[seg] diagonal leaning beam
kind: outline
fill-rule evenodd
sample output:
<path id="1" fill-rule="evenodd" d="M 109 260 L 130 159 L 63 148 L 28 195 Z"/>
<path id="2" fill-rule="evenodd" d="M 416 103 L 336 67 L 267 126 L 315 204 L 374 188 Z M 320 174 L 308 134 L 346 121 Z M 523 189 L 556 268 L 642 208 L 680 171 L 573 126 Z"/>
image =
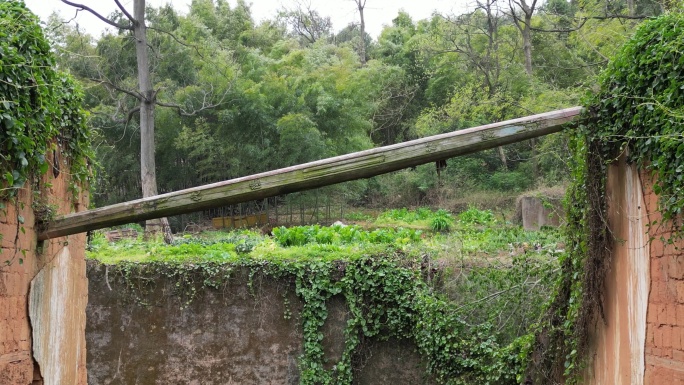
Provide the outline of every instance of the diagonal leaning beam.
<path id="1" fill-rule="evenodd" d="M 122 203 L 62 216 L 41 225 L 45 229 L 38 234 L 38 241 L 128 223 L 186 213 L 315 188 L 352 180 L 366 178 L 418 165 L 467 154 L 561 131 L 567 123 L 575 121 L 581 112 L 581 106 L 565 109 L 462 130 L 321 160 L 253 175 Z"/>

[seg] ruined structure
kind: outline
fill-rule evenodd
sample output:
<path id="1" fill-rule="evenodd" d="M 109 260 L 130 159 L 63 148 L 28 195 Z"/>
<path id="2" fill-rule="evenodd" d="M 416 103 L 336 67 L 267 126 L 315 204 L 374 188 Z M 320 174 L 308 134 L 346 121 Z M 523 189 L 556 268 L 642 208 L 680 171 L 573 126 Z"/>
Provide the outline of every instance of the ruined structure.
<path id="1" fill-rule="evenodd" d="M 43 188 L 41 202 L 36 201 L 40 197 L 29 187 L 20 189 L 15 202 L 4 202 L 5 208 L 0 211 L 0 232 L 2 239 L 0 277 L 0 378 L 0 384 L 86 384 L 85 307 L 87 303 L 88 289 L 85 271 L 85 234 L 71 235 L 38 243 L 36 232 L 36 208 L 46 203 L 59 215 L 84 210 L 87 206 L 87 196 L 81 195 L 75 198 L 69 187 L 68 172 L 62 172 L 55 178 L 51 172 L 45 175 L 40 184 Z"/>

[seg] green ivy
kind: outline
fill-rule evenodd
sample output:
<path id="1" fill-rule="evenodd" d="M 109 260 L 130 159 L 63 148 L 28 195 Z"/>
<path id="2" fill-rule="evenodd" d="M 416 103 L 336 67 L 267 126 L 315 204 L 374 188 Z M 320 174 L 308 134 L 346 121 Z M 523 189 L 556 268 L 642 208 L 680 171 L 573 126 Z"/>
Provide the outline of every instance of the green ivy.
<path id="1" fill-rule="evenodd" d="M 267 277 L 270 282 L 293 282 L 296 292 L 302 303 L 300 316 L 303 336 L 303 352 L 299 359 L 300 384 L 352 384 L 359 361 L 360 346 L 369 339 L 384 340 L 395 338 L 413 341 L 427 364 L 427 376 L 442 384 L 520 384 L 532 342 L 530 333 L 514 339 L 509 343 L 504 343 L 492 324 L 488 322 L 472 324 L 467 321 L 464 312 L 470 311 L 453 303 L 437 294 L 424 278 L 425 266 L 421 257 L 411 257 L 396 249 L 381 255 L 365 255 L 357 259 L 333 261 L 321 260 L 261 260 L 246 257 L 229 263 L 215 262 L 150 262 L 146 263 L 124 262 L 107 266 L 109 276 L 122 277 L 124 296 L 139 304 L 150 305 L 148 295 L 156 290 L 162 276 L 170 279 L 183 307 L 188 306 L 202 288 L 216 289 L 228 282 L 232 274 L 245 268 L 249 270 L 249 284 L 258 277 Z M 345 345 L 340 361 L 328 363 L 323 347 L 323 327 L 328 316 L 328 303 L 335 296 L 342 296 L 345 300 L 349 316 L 344 333 Z M 288 305 L 284 318 L 292 316 Z"/>
<path id="2" fill-rule="evenodd" d="M 585 100 L 586 111 L 579 125 L 570 135 L 573 169 L 571 184 L 566 197 L 568 255 L 561 258 L 561 273 L 544 322 L 540 327 L 535 344 L 536 356 L 542 358 L 532 366 L 531 375 L 540 383 L 559 381 L 569 384 L 579 383 L 588 353 L 588 337 L 591 330 L 603 315 L 602 306 L 604 299 L 604 278 L 610 265 L 612 239 L 607 225 L 606 178 L 608 165 L 624 155 L 641 169 L 651 173 L 657 182 L 653 189 L 659 197 L 659 209 L 662 214 L 662 221 L 673 227 L 675 237 L 682 236 L 680 222 L 684 199 L 684 14 L 671 13 L 643 23 L 628 42 L 600 76 L 598 92 L 588 95 Z"/>
<path id="3" fill-rule="evenodd" d="M 673 220 L 681 213 L 684 206 L 684 14 L 672 13 L 644 23 L 600 77 L 600 91 L 587 99 L 591 116 L 578 134 L 585 136 L 587 141 L 601 143 L 598 152 L 609 163 L 627 150 L 630 159 L 643 169 L 651 171 L 658 181 L 654 191 L 660 196 L 659 202 L 664 221 Z"/>
<path id="4" fill-rule="evenodd" d="M 32 181 L 34 176 L 46 173 L 49 167 L 46 158 L 48 151 L 55 150 L 62 154 L 61 159 L 67 159 L 73 187 L 86 185 L 90 177 L 89 163 L 93 156 L 89 141 L 90 131 L 86 124 L 82 93 L 70 76 L 56 70 L 53 55 L 36 16 L 27 9 L 22 1 L 0 1 L 0 198 L 12 197 L 27 181 Z"/>

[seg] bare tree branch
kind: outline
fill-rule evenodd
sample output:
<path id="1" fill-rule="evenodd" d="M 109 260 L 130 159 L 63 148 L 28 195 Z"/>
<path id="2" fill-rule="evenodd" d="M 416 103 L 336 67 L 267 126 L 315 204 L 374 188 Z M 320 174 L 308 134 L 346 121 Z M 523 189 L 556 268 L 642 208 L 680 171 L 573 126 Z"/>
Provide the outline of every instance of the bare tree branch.
<path id="1" fill-rule="evenodd" d="M 130 122 L 133 117 L 134 114 L 139 113 L 141 107 L 137 106 L 136 107 L 130 110 L 127 114 L 127 116 L 125 122 L 126 124 Z"/>
<path id="2" fill-rule="evenodd" d="M 214 99 L 214 95 L 211 94 L 214 88 L 213 85 L 210 85 L 211 91 L 204 93 L 202 102 L 200 107 L 191 110 L 187 109 L 180 105 L 175 103 L 162 102 L 155 99 L 154 103 L 159 106 L 164 107 L 172 108 L 177 110 L 178 114 L 182 116 L 193 116 L 202 111 L 215 108 L 227 102 L 226 99 L 227 96 L 232 87 L 230 87 L 220 96 L 219 100 L 215 102 L 210 99 Z"/>
<path id="3" fill-rule="evenodd" d="M 125 25 L 117 23 L 101 15 L 97 12 L 90 8 L 82 4 L 78 4 L 67 0 L 60 0 L 64 3 L 71 6 L 79 9 L 80 10 L 84 10 L 89 12 L 104 22 L 116 28 L 128 30 L 133 30 L 133 27 L 130 25 Z"/>
<path id="4" fill-rule="evenodd" d="M 546 29 L 533 27 L 529 27 L 534 31 L 539 32 L 548 32 L 567 33 L 577 31 L 581 29 L 588 20 L 608 20 L 617 19 L 640 20 L 647 19 L 652 16 L 636 15 L 604 15 L 602 16 L 591 16 L 580 18 L 577 26 L 571 28 L 555 29 Z"/>
<path id="5" fill-rule="evenodd" d="M 567 33 L 572 32 L 580 30 L 589 19 L 590 18 L 582 18 L 580 22 L 577 26 L 572 28 L 556 29 L 545 29 L 541 28 L 531 27 L 531 30 L 538 32 L 548 32 Z"/>
<path id="6" fill-rule="evenodd" d="M 589 17 L 590 19 L 601 20 L 618 19 L 639 20 L 647 19 L 652 17 L 653 16 L 637 15 L 619 15 L 615 14 L 613 15 L 593 16 Z"/>
<path id="7" fill-rule="evenodd" d="M 114 0 L 118 7 L 131 22 L 131 23 L 135 23 L 136 21 L 132 15 L 123 7 L 119 0 Z"/>
<path id="8" fill-rule="evenodd" d="M 111 88 L 123 93 L 127 94 L 139 100 L 145 100 L 145 97 L 137 91 L 132 91 L 119 86 L 107 80 L 95 78 L 88 78 L 88 80 L 104 85 L 109 88 Z"/>
<path id="9" fill-rule="evenodd" d="M 147 26 L 148 31 L 149 30 L 153 30 L 156 32 L 165 34 L 169 36 L 178 43 L 185 47 L 194 49 L 199 57 L 203 59 L 205 59 L 204 55 L 202 55 L 200 51 L 198 46 L 196 45 L 189 44 L 179 39 L 176 35 L 171 32 L 164 30 L 149 26 Z"/>

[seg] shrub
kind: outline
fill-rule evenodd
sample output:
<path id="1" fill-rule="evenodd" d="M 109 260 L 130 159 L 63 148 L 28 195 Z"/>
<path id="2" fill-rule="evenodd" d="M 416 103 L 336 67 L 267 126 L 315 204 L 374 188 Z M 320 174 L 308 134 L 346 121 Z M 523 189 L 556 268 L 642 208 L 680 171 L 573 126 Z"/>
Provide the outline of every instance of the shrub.
<path id="1" fill-rule="evenodd" d="M 469 209 L 459 214 L 459 221 L 463 224 L 476 224 L 483 225 L 488 224 L 494 221 L 494 213 L 490 210 L 480 210 L 476 208 L 471 206 Z"/>
<path id="2" fill-rule="evenodd" d="M 442 232 L 446 232 L 450 230 L 453 223 L 453 218 L 451 214 L 445 210 L 439 209 L 433 216 L 430 223 L 430 227 L 435 231 Z"/>

